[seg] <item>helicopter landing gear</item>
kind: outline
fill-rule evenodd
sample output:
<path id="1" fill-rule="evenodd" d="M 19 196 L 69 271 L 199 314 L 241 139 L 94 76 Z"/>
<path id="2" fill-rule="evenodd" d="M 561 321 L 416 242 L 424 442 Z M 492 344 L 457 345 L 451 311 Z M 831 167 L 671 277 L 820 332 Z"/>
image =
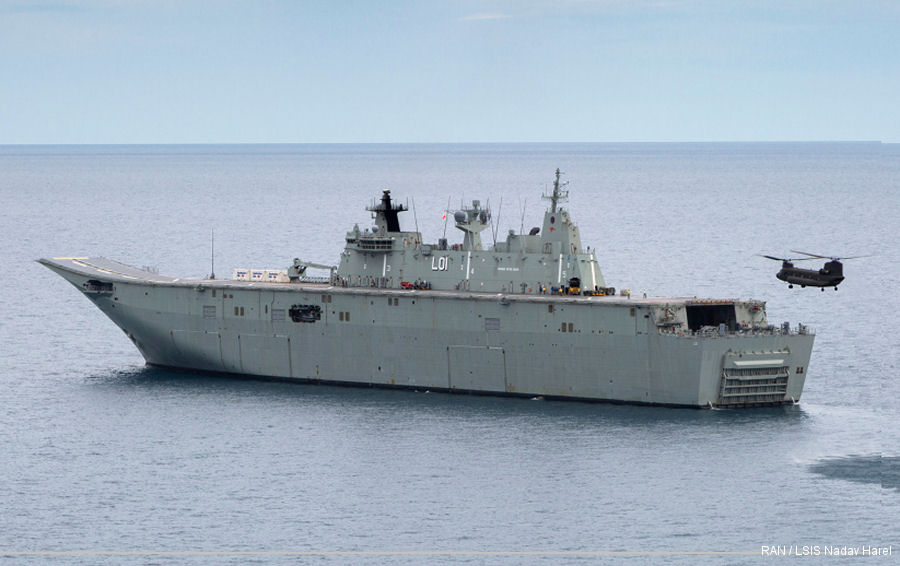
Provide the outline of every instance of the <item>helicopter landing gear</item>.
<path id="1" fill-rule="evenodd" d="M 824 292 L 824 287 L 819 290 L 823 292 Z"/>
<path id="2" fill-rule="evenodd" d="M 834 290 L 837 291 L 838 289 L 837 285 L 836 287 L 835 285 Z"/>
<path id="3" fill-rule="evenodd" d="M 792 289 L 793 288 L 793 284 L 789 284 L 789 289 Z"/>

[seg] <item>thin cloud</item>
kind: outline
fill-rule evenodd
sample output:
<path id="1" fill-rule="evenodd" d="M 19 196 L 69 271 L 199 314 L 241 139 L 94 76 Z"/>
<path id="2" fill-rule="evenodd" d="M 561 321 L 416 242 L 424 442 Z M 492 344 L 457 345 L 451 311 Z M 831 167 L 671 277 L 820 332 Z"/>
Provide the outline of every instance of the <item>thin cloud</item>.
<path id="1" fill-rule="evenodd" d="M 491 13 L 479 13 L 459 18 L 459 21 L 480 21 L 493 20 L 508 19 L 513 17 L 507 14 Z"/>

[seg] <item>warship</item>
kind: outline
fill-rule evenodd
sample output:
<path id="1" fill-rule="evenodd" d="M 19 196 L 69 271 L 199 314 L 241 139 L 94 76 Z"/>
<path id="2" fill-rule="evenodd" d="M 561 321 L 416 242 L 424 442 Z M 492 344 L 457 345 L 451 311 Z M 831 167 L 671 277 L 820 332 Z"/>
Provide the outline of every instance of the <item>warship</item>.
<path id="1" fill-rule="evenodd" d="M 492 224 L 491 211 L 476 200 L 448 214 L 462 235 L 462 242 L 449 244 L 445 234 L 435 243 L 424 243 L 420 231 L 402 231 L 398 215 L 408 209 L 386 191 L 368 207 L 375 226 L 347 231 L 338 266 L 295 260 L 286 270 L 234 269 L 232 280 L 171 277 L 99 257 L 62 257 L 38 261 L 70 282 L 122 330 L 151 366 L 293 381 L 465 393 L 705 408 L 781 405 L 799 402 L 815 335 L 803 325 L 769 324 L 763 300 L 638 297 L 606 285 L 594 249 L 582 247 L 579 231 L 564 204 L 569 196 L 557 170 L 542 226 L 510 233 L 486 249 L 480 234 Z"/>

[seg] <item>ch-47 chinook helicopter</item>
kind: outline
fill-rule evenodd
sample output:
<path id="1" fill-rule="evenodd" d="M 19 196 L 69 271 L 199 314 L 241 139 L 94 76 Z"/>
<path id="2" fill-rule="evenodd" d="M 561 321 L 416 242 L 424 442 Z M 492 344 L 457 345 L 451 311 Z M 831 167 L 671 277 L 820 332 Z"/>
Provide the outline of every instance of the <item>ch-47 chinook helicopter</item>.
<path id="1" fill-rule="evenodd" d="M 841 260 L 853 259 L 867 256 L 855 256 L 842 258 L 825 256 L 794 250 L 790 252 L 810 256 L 805 258 L 780 258 L 763 254 L 762 257 L 782 262 L 782 267 L 776 275 L 778 279 L 789 283 L 788 287 L 793 289 L 793 285 L 820 287 L 823 292 L 825 287 L 834 287 L 835 291 L 844 279 Z M 793 261 L 807 261 L 815 259 L 823 259 L 828 260 L 820 270 L 793 267 Z"/>

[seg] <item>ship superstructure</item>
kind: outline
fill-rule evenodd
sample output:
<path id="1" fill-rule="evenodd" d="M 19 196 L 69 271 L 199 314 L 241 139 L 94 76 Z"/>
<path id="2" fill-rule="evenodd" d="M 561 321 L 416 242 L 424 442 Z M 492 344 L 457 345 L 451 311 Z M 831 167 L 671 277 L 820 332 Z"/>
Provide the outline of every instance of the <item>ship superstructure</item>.
<path id="1" fill-rule="evenodd" d="M 636 298 L 606 285 L 593 251 L 583 249 L 577 227 L 562 205 L 567 195 L 558 170 L 541 227 L 507 237 L 486 250 L 480 234 L 491 226 L 490 210 L 476 201 L 451 213 L 455 227 L 463 233 L 461 243 L 424 244 L 420 233 L 401 230 L 399 214 L 407 209 L 386 191 L 368 209 L 374 216 L 374 227 L 350 229 L 337 267 L 296 260 L 284 274 L 264 272 L 255 280 L 182 279 L 163 276 L 101 258 L 59 258 L 38 260 L 71 282 L 128 335 L 149 364 L 279 379 L 492 394 L 700 407 L 723 407 L 793 403 L 800 399 L 814 338 L 806 327 L 769 324 L 764 302 L 756 300 L 673 298 Z M 328 277 L 307 277 L 309 267 L 329 269 Z"/>
<path id="2" fill-rule="evenodd" d="M 337 269 L 335 283 L 344 286 L 367 286 L 381 288 L 422 287 L 434 290 L 456 290 L 526 294 L 555 293 L 564 288 L 567 294 L 571 287 L 584 288 L 598 294 L 608 294 L 595 254 L 583 250 L 577 226 L 572 221 L 568 211 L 558 206 L 568 197 L 560 182 L 560 173 L 558 169 L 552 193 L 546 197 L 552 204 L 544 215 L 542 228 L 535 227 L 527 234 L 516 234 L 512 229 L 504 240 L 485 250 L 480 234 L 491 226 L 491 211 L 476 200 L 452 214 L 455 227 L 463 233 L 462 243 L 449 245 L 446 238 L 442 238 L 435 244 L 424 244 L 421 233 L 401 231 L 398 214 L 407 208 L 392 201 L 390 191 L 385 190 L 379 202 L 367 208 L 374 216 L 374 228 L 361 230 L 357 224 L 346 236 L 346 246 Z"/>

